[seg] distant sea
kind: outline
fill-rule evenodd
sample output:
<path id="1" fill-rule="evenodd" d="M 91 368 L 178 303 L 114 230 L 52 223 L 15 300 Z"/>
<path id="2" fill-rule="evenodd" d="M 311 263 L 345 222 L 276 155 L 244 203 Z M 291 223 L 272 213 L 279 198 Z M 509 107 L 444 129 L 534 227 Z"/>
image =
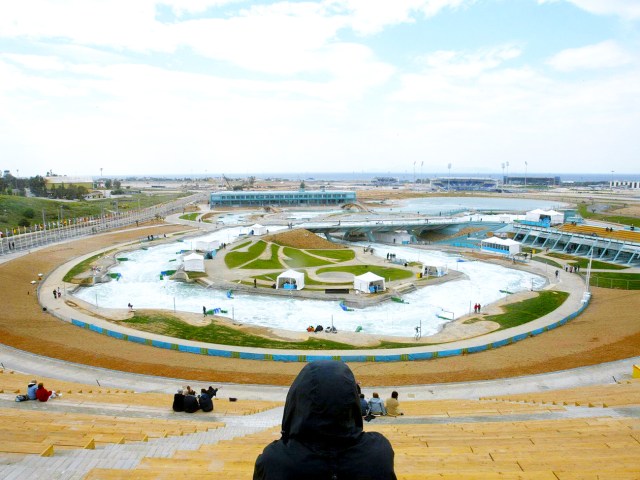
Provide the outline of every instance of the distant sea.
<path id="1" fill-rule="evenodd" d="M 226 178 L 246 178 L 252 175 L 259 179 L 274 178 L 296 180 L 335 181 L 360 182 L 369 182 L 376 177 L 392 177 L 402 181 L 414 181 L 414 174 L 406 172 L 401 173 L 387 172 L 366 172 L 302 172 L 246 173 L 226 173 Z M 640 180 L 640 174 L 582 173 L 530 173 L 526 176 L 531 178 L 540 177 L 560 177 L 561 182 L 585 182 L 589 183 L 608 182 L 612 179 L 621 181 L 628 180 Z M 223 173 L 215 173 L 199 174 L 193 173 L 187 174 L 183 173 L 170 175 L 148 175 L 154 178 L 194 178 L 221 177 Z M 456 172 L 452 172 L 451 177 L 468 177 L 502 179 L 501 173 L 487 174 Z M 448 172 L 431 173 L 423 172 L 416 172 L 415 179 L 448 178 Z M 511 177 L 524 177 L 524 172 L 510 172 Z"/>

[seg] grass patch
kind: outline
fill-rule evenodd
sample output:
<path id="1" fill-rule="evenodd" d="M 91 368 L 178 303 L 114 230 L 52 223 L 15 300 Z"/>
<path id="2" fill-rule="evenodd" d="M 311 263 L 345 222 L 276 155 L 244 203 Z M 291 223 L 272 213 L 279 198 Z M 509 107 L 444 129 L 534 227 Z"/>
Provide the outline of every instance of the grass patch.
<path id="1" fill-rule="evenodd" d="M 226 326 L 213 323 L 206 326 L 196 326 L 190 325 L 175 317 L 163 314 L 142 315 L 137 313 L 133 318 L 120 322 L 138 330 L 170 336 L 175 338 L 227 345 L 234 345 L 259 348 L 292 349 L 302 349 L 306 350 L 319 349 L 329 349 L 342 350 L 355 349 L 353 345 L 327 340 L 321 337 L 317 338 L 311 338 L 302 342 L 284 342 L 246 333 Z"/>
<path id="2" fill-rule="evenodd" d="M 224 259 L 225 263 L 228 268 L 236 268 L 243 264 L 255 259 L 263 253 L 267 246 L 267 245 L 264 241 L 260 240 L 251 245 L 247 250 L 242 252 L 238 251 L 232 251 L 226 254 Z"/>
<path id="3" fill-rule="evenodd" d="M 350 249 L 335 250 L 319 249 L 308 249 L 307 252 L 318 256 L 340 261 L 349 261 L 355 259 L 355 252 Z"/>
<path id="4" fill-rule="evenodd" d="M 180 219 L 190 221 L 195 221 L 197 218 L 199 214 L 198 212 L 195 212 L 191 213 L 185 214 L 179 217 Z"/>
<path id="5" fill-rule="evenodd" d="M 102 253 L 97 254 L 90 257 L 72 267 L 65 275 L 63 278 L 63 281 L 68 282 L 72 282 L 75 277 L 90 269 L 94 262 L 103 257 L 111 253 L 116 250 L 109 250 L 109 251 Z"/>
<path id="6" fill-rule="evenodd" d="M 34 217 L 28 219 L 32 225 L 43 223 L 43 212 L 46 222 L 58 222 L 61 210 L 63 219 L 95 216 L 100 216 L 103 210 L 107 212 L 115 210 L 115 199 L 84 201 L 64 202 L 35 197 L 24 197 L 8 195 L 0 195 L 0 230 L 13 229 L 23 217 L 25 210 L 32 209 L 35 213 Z M 139 204 L 143 208 L 168 202 L 189 194 L 187 192 L 178 194 L 151 195 L 141 194 L 134 194 L 130 197 L 117 199 L 118 211 L 136 210 Z"/>
<path id="7" fill-rule="evenodd" d="M 567 260 L 571 260 L 570 265 L 575 266 L 580 266 L 580 268 L 587 268 L 589 263 L 589 258 L 577 257 L 572 255 L 554 252 L 550 252 L 546 254 L 551 257 Z M 622 270 L 628 268 L 627 266 L 612 264 L 607 262 L 603 262 L 598 260 L 592 260 L 592 269 L 615 270 Z"/>
<path id="8" fill-rule="evenodd" d="M 596 260 L 592 260 L 592 269 L 611 270 L 623 270 L 629 268 L 626 266 L 613 264 Z M 589 264 L 589 258 L 579 258 L 575 261 L 569 264 L 573 266 L 578 266 L 581 268 L 587 268 Z"/>
<path id="9" fill-rule="evenodd" d="M 386 280 L 391 281 L 407 279 L 413 277 L 414 273 L 411 271 L 390 267 L 384 267 L 365 265 L 346 265 L 344 266 L 326 267 L 318 269 L 316 272 L 319 274 L 321 273 L 338 271 L 351 273 L 357 276 L 365 273 L 369 271 L 382 277 Z"/>
<path id="10" fill-rule="evenodd" d="M 553 260 L 543 257 L 532 256 L 531 259 L 538 262 L 547 264 L 556 268 L 558 268 L 562 269 L 563 267 L 560 263 L 556 262 Z"/>
<path id="11" fill-rule="evenodd" d="M 301 250 L 289 247 L 284 247 L 283 254 L 290 259 L 285 261 L 290 268 L 314 267 L 326 265 L 334 263 L 328 260 L 316 257 L 308 254 Z"/>
<path id="12" fill-rule="evenodd" d="M 278 257 L 278 253 L 280 246 L 272 243 L 270 246 L 271 250 L 271 257 L 268 259 L 258 259 L 241 267 L 241 268 L 246 269 L 275 269 L 284 268 Z"/>
<path id="13" fill-rule="evenodd" d="M 578 213 L 584 218 L 599 220 L 631 226 L 632 225 L 636 227 L 636 228 L 640 227 L 640 219 L 633 217 L 617 215 L 611 215 L 604 213 L 594 213 L 589 210 L 589 206 L 585 203 L 580 203 L 578 206 Z"/>
<path id="14" fill-rule="evenodd" d="M 640 274 L 634 273 L 599 272 L 592 272 L 590 279 L 590 285 L 603 288 L 630 290 L 640 290 Z"/>
<path id="15" fill-rule="evenodd" d="M 251 244 L 251 241 L 246 241 L 232 248 L 231 251 L 233 251 L 241 249 Z"/>
<path id="16" fill-rule="evenodd" d="M 500 330 L 510 328 L 521 325 L 542 317 L 560 307 L 569 296 L 568 292 L 556 291 L 542 291 L 535 297 L 504 306 L 505 312 L 500 314 L 486 316 L 483 320 L 494 321 L 500 325 Z"/>

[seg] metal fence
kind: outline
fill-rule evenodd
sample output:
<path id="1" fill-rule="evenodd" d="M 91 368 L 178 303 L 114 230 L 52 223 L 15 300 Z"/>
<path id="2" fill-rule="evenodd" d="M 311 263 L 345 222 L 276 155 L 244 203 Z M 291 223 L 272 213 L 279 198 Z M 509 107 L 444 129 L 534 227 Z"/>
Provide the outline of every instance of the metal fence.
<path id="1" fill-rule="evenodd" d="M 14 230 L 7 231 L 0 240 L 0 255 L 6 255 L 14 252 L 27 250 L 75 238 L 99 234 L 106 231 L 144 223 L 149 221 L 162 219 L 170 214 L 180 212 L 190 203 L 206 201 L 208 197 L 207 193 L 203 192 L 180 198 L 170 202 L 145 208 L 85 217 L 71 218 L 58 222 L 54 222 L 35 227 L 18 227 Z"/>
<path id="2" fill-rule="evenodd" d="M 640 290 L 640 280 L 636 279 L 614 278 L 604 277 L 600 277 L 594 274 L 590 279 L 590 284 L 597 287 L 613 289 L 634 290 Z"/>

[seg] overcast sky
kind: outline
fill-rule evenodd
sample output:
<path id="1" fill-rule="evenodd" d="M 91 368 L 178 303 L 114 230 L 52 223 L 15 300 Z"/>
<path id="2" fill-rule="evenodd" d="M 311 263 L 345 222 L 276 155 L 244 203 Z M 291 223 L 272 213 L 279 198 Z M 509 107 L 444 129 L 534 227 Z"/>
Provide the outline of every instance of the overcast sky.
<path id="1" fill-rule="evenodd" d="M 640 0 L 331 0 L 319 1 L 163 0 L 34 0 L 0 2 L 0 167 L 25 176 L 53 172 L 68 175 L 108 175 L 185 173 L 338 172 L 407 172 L 416 166 L 426 172 L 459 172 L 500 173 L 502 164 L 510 162 L 510 173 L 527 172 L 640 173 Z"/>

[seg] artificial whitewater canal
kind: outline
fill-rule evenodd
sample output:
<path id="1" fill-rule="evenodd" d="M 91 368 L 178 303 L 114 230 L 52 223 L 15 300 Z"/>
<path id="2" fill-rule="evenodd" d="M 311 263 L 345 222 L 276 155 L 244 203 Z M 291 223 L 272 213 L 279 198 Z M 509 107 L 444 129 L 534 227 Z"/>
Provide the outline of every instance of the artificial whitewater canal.
<path id="1" fill-rule="evenodd" d="M 370 244 L 378 256 L 386 258 L 387 253 L 394 253 L 397 257 L 412 261 L 445 263 L 449 269 L 462 272 L 467 277 L 456 280 L 422 288 L 402 296 L 406 303 L 387 302 L 359 310 L 343 311 L 338 300 L 325 300 L 295 299 L 295 293 L 289 298 L 240 292 L 234 292 L 233 298 L 228 298 L 227 291 L 208 289 L 196 284 L 188 284 L 160 278 L 160 271 L 176 269 L 181 263 L 179 250 L 190 249 L 191 243 L 200 240 L 217 240 L 228 243 L 233 242 L 240 234 L 241 227 L 230 227 L 205 235 L 126 253 L 128 260 L 112 268 L 112 272 L 121 274 L 120 280 L 78 289 L 73 295 L 100 308 L 126 309 L 129 302 L 137 309 L 161 309 L 200 313 L 204 305 L 207 309 L 220 308 L 227 311 L 224 315 L 237 322 L 287 330 L 304 331 L 310 325 L 334 325 L 339 331 L 354 331 L 361 325 L 363 333 L 408 337 L 414 336 L 415 327 L 421 324 L 423 336 L 435 334 L 448 320 L 442 318 L 459 317 L 469 313 L 475 303 L 486 305 L 505 297 L 504 290 L 512 293 L 545 286 L 545 278 L 530 273 L 478 261 L 466 261 L 461 257 L 441 252 L 426 251 L 408 246 L 392 246 L 380 244 Z M 270 232 L 275 232 L 279 228 L 270 226 Z"/>

